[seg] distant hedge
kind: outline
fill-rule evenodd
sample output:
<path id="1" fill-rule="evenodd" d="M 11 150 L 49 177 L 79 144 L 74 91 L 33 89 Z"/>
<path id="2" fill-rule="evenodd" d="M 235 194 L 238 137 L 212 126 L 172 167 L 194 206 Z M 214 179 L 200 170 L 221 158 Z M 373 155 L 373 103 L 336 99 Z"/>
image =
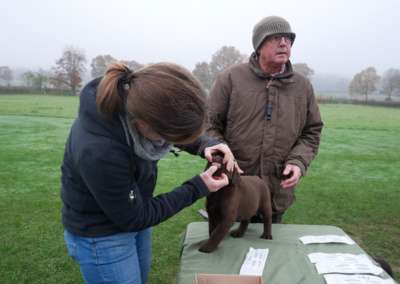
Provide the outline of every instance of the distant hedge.
<path id="1" fill-rule="evenodd" d="M 72 94 L 70 90 L 60 89 L 48 88 L 42 89 L 38 89 L 20 86 L 10 86 L 8 87 L 4 86 L 0 86 L 0 95 L 11 95 L 26 94 L 39 95 L 37 94 L 50 95 L 63 95 L 67 96 Z"/>
<path id="2" fill-rule="evenodd" d="M 331 97 L 321 96 L 317 96 L 317 99 L 318 103 L 325 104 L 347 104 L 368 105 L 375 106 L 396 107 L 400 107 L 400 102 L 398 101 L 387 101 L 385 100 L 379 101 L 371 99 L 366 102 L 365 100 L 360 100 L 344 98 Z"/>

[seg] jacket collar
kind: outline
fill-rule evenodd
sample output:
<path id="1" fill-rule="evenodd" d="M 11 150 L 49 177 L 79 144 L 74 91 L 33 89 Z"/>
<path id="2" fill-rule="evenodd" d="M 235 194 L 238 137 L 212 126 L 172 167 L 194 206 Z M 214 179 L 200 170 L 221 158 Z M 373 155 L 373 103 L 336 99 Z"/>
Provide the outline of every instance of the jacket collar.
<path id="1" fill-rule="evenodd" d="M 96 78 L 87 84 L 83 89 L 80 95 L 80 102 L 78 118 L 83 127 L 89 132 L 95 134 L 103 136 L 110 136 L 120 141 L 125 144 L 126 142 L 126 137 L 119 118 L 119 114 L 114 115 L 112 118 L 108 118 L 101 114 L 98 110 L 96 104 L 96 94 L 98 85 L 100 82 L 101 78 Z"/>
<path id="2" fill-rule="evenodd" d="M 269 80 L 273 80 L 278 79 L 283 81 L 292 82 L 291 76 L 292 77 L 293 76 L 293 72 L 292 65 L 290 61 L 287 62 L 285 66 L 285 71 L 274 76 L 271 76 L 271 75 L 264 72 L 261 68 L 258 61 L 258 58 L 255 52 L 253 52 L 250 57 L 249 62 L 249 66 L 253 73 L 258 77 L 262 79 Z"/>

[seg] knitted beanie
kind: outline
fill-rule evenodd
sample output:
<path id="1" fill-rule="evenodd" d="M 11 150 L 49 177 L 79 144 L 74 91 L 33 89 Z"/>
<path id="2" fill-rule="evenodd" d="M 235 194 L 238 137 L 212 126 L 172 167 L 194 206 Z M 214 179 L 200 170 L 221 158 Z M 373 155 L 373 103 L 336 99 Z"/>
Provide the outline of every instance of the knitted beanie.
<path id="1" fill-rule="evenodd" d="M 256 52 L 267 37 L 272 35 L 279 34 L 287 34 L 291 38 L 292 44 L 294 41 L 297 34 L 293 33 L 289 24 L 286 20 L 280 17 L 276 16 L 270 16 L 263 19 L 256 24 L 253 29 L 253 33 L 252 40 L 254 49 Z"/>

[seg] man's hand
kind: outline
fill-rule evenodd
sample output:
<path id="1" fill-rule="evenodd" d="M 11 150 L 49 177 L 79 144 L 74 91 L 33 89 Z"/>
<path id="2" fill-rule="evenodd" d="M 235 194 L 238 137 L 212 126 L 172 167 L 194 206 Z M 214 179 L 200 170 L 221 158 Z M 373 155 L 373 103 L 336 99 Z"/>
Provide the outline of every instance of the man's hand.
<path id="1" fill-rule="evenodd" d="M 209 191 L 211 192 L 215 192 L 229 184 L 229 180 L 226 174 L 222 173 L 221 176 L 215 177 L 213 175 L 218 169 L 219 167 L 215 165 L 210 166 L 205 172 L 201 173 L 200 176 L 203 181 L 206 185 Z"/>
<path id="2" fill-rule="evenodd" d="M 230 172 L 232 172 L 234 167 L 235 167 L 239 174 L 242 174 L 243 172 L 238 165 L 230 149 L 226 144 L 221 143 L 219 144 L 205 148 L 204 153 L 205 158 L 211 163 L 212 163 L 212 155 L 213 153 L 222 152 L 224 156 L 223 163 L 226 164 L 226 169 Z"/>
<path id="3" fill-rule="evenodd" d="M 301 176 L 301 169 L 296 165 L 291 164 L 287 164 L 282 174 L 290 176 L 289 178 L 281 181 L 280 185 L 284 188 L 290 188 L 296 186 L 300 180 Z"/>

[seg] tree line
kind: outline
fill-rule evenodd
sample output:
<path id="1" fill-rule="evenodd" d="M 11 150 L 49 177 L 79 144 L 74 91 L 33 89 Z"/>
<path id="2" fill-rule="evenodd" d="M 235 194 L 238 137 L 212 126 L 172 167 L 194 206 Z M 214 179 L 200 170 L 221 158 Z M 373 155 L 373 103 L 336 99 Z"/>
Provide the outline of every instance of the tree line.
<path id="1" fill-rule="evenodd" d="M 86 65 L 87 61 L 85 53 L 81 49 L 73 47 L 66 47 L 60 57 L 55 61 L 55 65 L 49 70 L 40 69 L 36 71 L 27 71 L 22 74 L 22 81 L 24 87 L 39 91 L 52 89 L 63 90 L 68 90 L 71 95 L 76 95 L 82 86 L 83 79 L 87 71 Z M 144 66 L 133 60 L 118 60 L 109 55 L 99 55 L 92 59 L 90 72 L 92 79 L 103 75 L 110 64 L 117 61 L 122 62 L 129 66 L 132 70 L 136 70 Z M 14 79 L 12 70 L 7 66 L 0 66 L 0 82 L 3 86 L 12 87 L 11 83 Z"/>
<path id="2" fill-rule="evenodd" d="M 72 95 L 76 95 L 82 84 L 84 75 L 87 71 L 86 66 L 87 60 L 83 51 L 77 48 L 71 47 L 66 47 L 63 52 L 60 58 L 55 61 L 55 65 L 49 70 L 40 69 L 36 71 L 28 71 L 22 74 L 22 81 L 24 86 L 36 90 L 42 90 L 50 88 L 69 90 Z M 192 71 L 193 74 L 200 82 L 207 91 L 211 88 L 212 84 L 218 73 L 232 65 L 248 61 L 248 55 L 242 53 L 233 46 L 223 46 L 212 55 L 210 62 L 203 61 L 197 63 Z M 110 55 L 98 55 L 91 60 L 90 67 L 90 75 L 92 79 L 103 75 L 111 63 L 119 61 L 129 66 L 132 70 L 136 70 L 146 65 L 133 60 L 119 60 Z M 13 79 L 12 71 L 7 65 L 0 67 L 0 83 L 6 86 L 10 86 Z M 295 68 L 306 76 L 313 75 L 313 70 L 308 67 L 305 63 L 294 64 Z"/>
<path id="3" fill-rule="evenodd" d="M 40 91 L 41 90 L 52 88 L 64 90 L 68 90 L 72 95 L 76 95 L 82 86 L 83 78 L 87 71 L 86 65 L 87 61 L 85 53 L 79 48 L 68 46 L 64 50 L 61 56 L 55 61 L 55 65 L 49 70 L 40 69 L 36 71 L 28 71 L 22 74 L 22 80 L 25 87 Z M 386 71 L 382 77 L 378 75 L 374 67 L 369 67 L 359 73 L 355 74 L 349 85 L 349 95 L 364 95 L 367 102 L 370 94 L 377 91 L 378 84 L 381 92 L 387 95 L 387 100 L 391 100 L 393 95 L 400 95 L 400 70 L 392 68 Z M 198 62 L 192 71 L 193 75 L 200 81 L 204 88 L 209 91 L 217 75 L 225 69 L 235 64 L 246 62 L 248 61 L 248 55 L 242 53 L 233 46 L 223 46 L 212 55 L 209 62 L 205 61 Z M 109 55 L 98 55 L 91 60 L 90 67 L 90 75 L 92 79 L 103 75 L 110 64 L 117 61 L 125 63 L 131 70 L 137 70 L 146 65 L 133 60 L 123 60 L 117 59 Z M 7 66 L 0 66 L 0 83 L 6 86 L 10 86 L 14 78 L 12 70 Z M 314 74 L 314 70 L 309 67 L 306 63 L 297 63 L 292 65 L 294 70 L 309 78 Z"/>
<path id="4" fill-rule="evenodd" d="M 394 94 L 400 95 L 400 70 L 392 68 L 388 69 L 383 75 L 382 77 L 378 75 L 376 69 L 373 67 L 369 67 L 354 75 L 351 81 L 349 87 L 349 95 L 363 95 L 365 98 L 365 102 L 368 102 L 368 96 L 374 92 L 378 91 L 378 85 L 380 85 L 380 92 L 387 95 L 386 100 L 391 101 Z"/>

